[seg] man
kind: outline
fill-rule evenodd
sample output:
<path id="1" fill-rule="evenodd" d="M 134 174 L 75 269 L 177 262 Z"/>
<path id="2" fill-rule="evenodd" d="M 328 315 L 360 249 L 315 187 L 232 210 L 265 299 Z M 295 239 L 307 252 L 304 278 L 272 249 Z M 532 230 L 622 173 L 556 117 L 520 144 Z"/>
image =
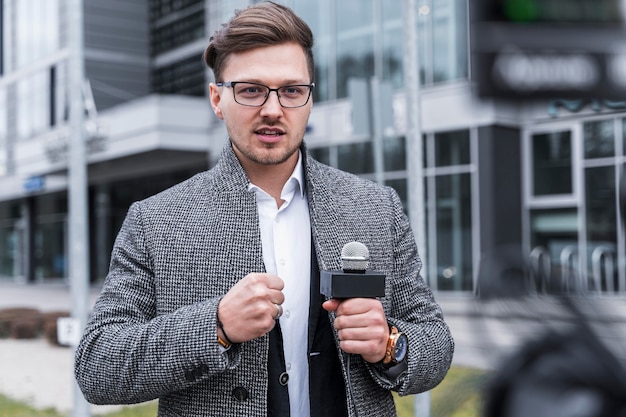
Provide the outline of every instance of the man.
<path id="1" fill-rule="evenodd" d="M 443 380 L 452 359 L 453 341 L 438 306 L 419 273 L 420 264 L 413 236 L 395 191 L 318 163 L 307 153 L 303 140 L 312 105 L 313 73 L 312 34 L 308 26 L 287 7 L 268 2 L 240 11 L 212 37 L 203 59 L 213 70 L 216 82 L 210 85 L 210 102 L 217 117 L 225 121 L 230 140 L 216 167 L 159 194 L 131 206 L 113 249 L 111 268 L 77 350 L 75 375 L 87 399 L 95 403 L 134 403 L 159 398 L 159 416 L 392 416 L 396 414 L 390 389 L 404 395 L 429 390 Z M 370 268 L 386 275 L 385 297 L 324 300 L 320 294 L 319 270 L 341 270 L 341 248 L 350 241 L 360 241 L 370 249 Z"/>

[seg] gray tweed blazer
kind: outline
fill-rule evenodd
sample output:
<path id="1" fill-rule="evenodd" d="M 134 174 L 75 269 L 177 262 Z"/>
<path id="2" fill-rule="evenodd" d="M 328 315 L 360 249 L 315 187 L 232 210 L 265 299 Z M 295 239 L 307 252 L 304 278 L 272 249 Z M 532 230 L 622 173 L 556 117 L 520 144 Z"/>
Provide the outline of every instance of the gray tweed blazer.
<path id="1" fill-rule="evenodd" d="M 159 416 L 266 416 L 268 336 L 238 345 L 223 354 L 216 342 L 216 309 L 219 299 L 241 278 L 251 272 L 264 270 L 255 194 L 247 191 L 248 180 L 230 146 L 226 146 L 217 166 L 156 195 L 132 205 L 115 242 L 109 272 L 76 351 L 75 376 L 87 400 L 97 404 L 124 404 L 159 399 Z M 443 379 L 451 363 L 454 345 L 440 308 L 419 273 L 421 265 L 413 235 L 397 194 L 391 189 L 324 165 L 312 159 L 303 145 L 307 191 L 314 244 L 320 269 L 340 270 L 341 247 L 352 239 L 362 242 L 370 249 L 370 269 L 387 274 L 386 294 L 382 301 L 388 320 L 409 336 L 408 371 L 393 382 L 359 357 L 352 359 L 350 379 L 354 390 L 347 392 L 350 414 L 371 417 L 396 415 L 390 389 L 405 395 L 430 390 Z M 346 379 L 344 356 L 339 354 Z"/>

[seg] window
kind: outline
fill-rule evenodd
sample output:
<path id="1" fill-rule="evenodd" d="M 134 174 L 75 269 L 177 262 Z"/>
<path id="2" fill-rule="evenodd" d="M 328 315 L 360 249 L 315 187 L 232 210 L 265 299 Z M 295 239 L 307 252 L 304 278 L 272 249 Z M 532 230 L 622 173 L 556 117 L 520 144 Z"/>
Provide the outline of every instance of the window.
<path id="1" fill-rule="evenodd" d="M 15 277 L 21 275 L 19 254 L 23 238 L 23 228 L 18 227 L 20 215 L 20 209 L 19 204 L 10 202 L 2 202 L 0 205 L 0 278 L 9 277 Z"/>
<path id="2" fill-rule="evenodd" d="M 532 173 L 533 195 L 538 196 L 562 194 L 570 194 L 573 192 L 572 171 L 572 154 L 571 131 L 560 131 L 533 135 L 532 140 Z"/>
<path id="3" fill-rule="evenodd" d="M 194 5 L 199 4 L 203 4 L 205 0 L 150 0 L 150 17 L 153 22 L 159 19 Z"/>
<path id="4" fill-rule="evenodd" d="M 328 100 L 330 96 L 330 62 L 335 60 L 330 57 L 334 57 L 334 34 L 331 30 L 333 17 L 331 12 L 334 5 L 334 0 L 318 0 L 314 1 L 306 0 L 296 0 L 294 6 L 294 11 L 305 20 L 310 27 L 314 35 L 315 41 L 314 47 L 315 67 L 314 81 L 316 85 L 313 91 L 313 99 L 315 102 Z"/>
<path id="5" fill-rule="evenodd" d="M 584 136 L 584 154 L 586 159 L 606 157 L 611 157 L 615 155 L 615 142 L 614 123 L 612 119 L 599 121 L 587 122 L 583 124 Z"/>
<path id="6" fill-rule="evenodd" d="M 331 165 L 330 152 L 330 148 L 326 147 L 321 147 L 323 148 L 315 148 L 310 150 L 311 154 L 313 158 L 322 163 L 327 165 Z"/>
<path id="7" fill-rule="evenodd" d="M 468 78 L 468 70 L 469 66 L 467 34 L 469 30 L 467 4 L 467 0 L 424 0 L 415 6 L 419 8 L 418 17 L 420 76 L 422 82 L 427 85 Z"/>
<path id="8" fill-rule="evenodd" d="M 8 112 L 7 93 L 6 89 L 0 88 L 0 177 L 8 174 Z"/>
<path id="9" fill-rule="evenodd" d="M 336 57 L 337 73 L 337 98 L 343 98 L 347 97 L 348 80 L 353 77 L 370 79 L 375 73 L 374 28 L 374 0 L 344 0 L 336 3 L 337 27 L 337 53 Z"/>
<path id="10" fill-rule="evenodd" d="M 36 73 L 17 82 L 17 134 L 19 139 L 24 139 L 29 138 L 48 129 L 52 118 L 50 74 L 49 70 Z"/>
<path id="11" fill-rule="evenodd" d="M 436 83 L 466 78 L 468 65 L 466 36 L 468 32 L 466 2 L 457 0 L 437 0 L 432 7 L 432 14 L 433 66 L 433 82 Z"/>
<path id="12" fill-rule="evenodd" d="M 435 182 L 436 228 L 436 244 L 437 286 L 439 290 L 469 291 L 473 290 L 472 251 L 472 215 L 470 174 L 438 175 Z"/>
<path id="13" fill-rule="evenodd" d="M 4 72 L 4 55 L 5 47 L 4 40 L 5 38 L 4 29 L 6 26 L 4 12 L 4 4 L 3 0 L 0 0 L 0 77 Z"/>
<path id="14" fill-rule="evenodd" d="M 200 10 L 169 23 L 156 27 L 152 31 L 152 36 L 151 53 L 155 55 L 174 49 L 180 46 L 191 42 L 195 40 L 203 38 L 205 33 L 205 27 L 204 9 Z"/>
<path id="15" fill-rule="evenodd" d="M 49 55 L 60 49 L 60 9 L 59 0 L 13 0 L 13 4 L 16 21 L 13 34 L 15 37 L 13 41 L 16 64 L 16 68 L 21 68 Z"/>
<path id="16" fill-rule="evenodd" d="M 402 137 L 386 138 L 383 142 L 384 171 L 402 171 L 406 170 L 406 157 L 405 136 L 400 136 Z"/>
<path id="17" fill-rule="evenodd" d="M 384 4 L 382 8 L 383 28 L 383 34 L 382 69 L 383 67 L 382 79 L 391 81 L 394 88 L 401 88 L 403 85 L 403 59 L 404 51 L 401 42 L 404 38 L 403 30 L 402 7 L 385 7 Z"/>
<path id="18" fill-rule="evenodd" d="M 472 164 L 470 148 L 470 129 L 446 132 L 430 133 L 425 135 L 424 142 L 425 189 L 427 205 L 426 214 L 428 257 L 428 271 L 424 273 L 429 279 L 432 286 L 438 290 L 451 291 L 469 291 L 473 290 L 474 247 L 472 237 L 473 232 L 472 181 Z"/>
<path id="19" fill-rule="evenodd" d="M 461 131 L 457 131 L 437 133 L 434 136 L 435 158 L 435 166 L 439 167 L 446 166 L 461 165 L 470 163 L 470 151 L 469 130 L 463 130 Z"/>
<path id="20" fill-rule="evenodd" d="M 356 174 L 366 174 L 374 172 L 374 158 L 372 142 L 361 142 L 347 145 L 340 145 L 337 147 L 338 153 L 338 168 L 342 170 Z"/>
<path id="21" fill-rule="evenodd" d="M 152 78 L 152 91 L 164 94 L 179 94 L 195 96 L 204 96 L 205 92 L 205 73 L 200 59 L 196 56 L 191 57 L 167 66 L 159 68 L 153 71 Z"/>
<path id="22" fill-rule="evenodd" d="M 588 288 L 597 291 L 603 291 L 617 289 L 618 270 L 617 265 L 617 248 L 618 230 L 616 202 L 615 166 L 603 166 L 585 169 L 586 211 L 587 254 Z"/>

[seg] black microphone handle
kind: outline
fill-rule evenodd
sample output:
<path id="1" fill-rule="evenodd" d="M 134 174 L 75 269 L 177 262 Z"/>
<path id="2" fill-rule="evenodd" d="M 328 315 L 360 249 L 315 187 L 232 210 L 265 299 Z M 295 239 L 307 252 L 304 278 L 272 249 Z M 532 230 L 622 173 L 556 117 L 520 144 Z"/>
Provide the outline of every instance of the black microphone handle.
<path id="1" fill-rule="evenodd" d="M 373 298 L 385 296 L 385 275 L 377 272 L 357 272 L 357 273 L 345 271 L 320 271 L 320 290 L 322 294 L 328 298 Z"/>

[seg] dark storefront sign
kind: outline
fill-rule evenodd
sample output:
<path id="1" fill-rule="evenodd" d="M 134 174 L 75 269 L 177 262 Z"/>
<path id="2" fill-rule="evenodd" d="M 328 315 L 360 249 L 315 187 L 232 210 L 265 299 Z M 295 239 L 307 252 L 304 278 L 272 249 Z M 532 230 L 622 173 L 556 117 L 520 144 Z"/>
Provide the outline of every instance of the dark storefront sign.
<path id="1" fill-rule="evenodd" d="M 508 98 L 517 100 L 538 99 L 577 99 L 586 98 L 620 100 L 626 99 L 626 31 L 624 25 L 625 7 L 617 0 L 481 0 L 473 3 L 472 28 L 473 77 L 477 82 L 478 96 Z"/>

